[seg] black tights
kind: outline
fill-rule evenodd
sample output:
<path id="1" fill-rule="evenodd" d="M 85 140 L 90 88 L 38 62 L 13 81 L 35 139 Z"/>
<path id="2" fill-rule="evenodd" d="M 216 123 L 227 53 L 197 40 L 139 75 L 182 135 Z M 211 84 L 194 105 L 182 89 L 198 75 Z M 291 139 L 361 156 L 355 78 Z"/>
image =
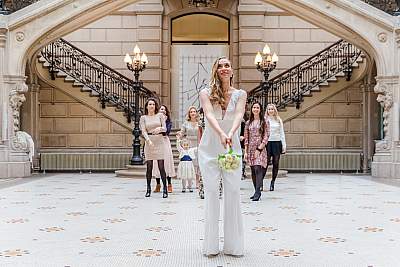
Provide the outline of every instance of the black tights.
<path id="1" fill-rule="evenodd" d="M 167 178 L 168 185 L 171 185 L 171 177 L 169 176 L 165 177 Z M 156 182 L 159 186 L 160 183 L 161 178 L 160 180 L 160 178 L 156 178 Z"/>
<path id="2" fill-rule="evenodd" d="M 146 177 L 147 183 L 147 188 L 150 189 L 151 185 L 152 172 L 153 168 L 153 160 L 148 160 L 147 163 Z M 166 174 L 164 166 L 164 160 L 157 160 L 157 162 L 159 170 L 161 177 L 162 183 L 163 181 L 163 185 L 166 189 L 167 184 L 166 183 Z"/>
<path id="3" fill-rule="evenodd" d="M 264 168 L 260 165 L 254 165 L 256 166 L 251 166 L 251 173 L 253 184 L 255 191 L 255 193 L 259 194 L 261 192 L 260 189 L 261 188 L 263 184 L 263 180 L 265 173 L 265 168 Z"/>
<path id="4" fill-rule="evenodd" d="M 268 155 L 268 163 L 271 162 L 272 162 L 272 182 L 273 180 L 274 182 L 277 177 L 279 169 L 279 166 L 280 154 L 276 154 L 278 155 Z M 271 160 L 272 157 L 272 161 Z"/>

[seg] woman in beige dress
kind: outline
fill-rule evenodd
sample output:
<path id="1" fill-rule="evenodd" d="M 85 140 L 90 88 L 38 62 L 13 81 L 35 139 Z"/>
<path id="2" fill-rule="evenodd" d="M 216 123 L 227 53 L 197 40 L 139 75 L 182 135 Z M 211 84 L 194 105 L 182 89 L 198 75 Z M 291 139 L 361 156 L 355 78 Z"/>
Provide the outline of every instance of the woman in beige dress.
<path id="1" fill-rule="evenodd" d="M 199 143 L 199 136 L 200 132 L 199 128 L 201 127 L 199 117 L 198 111 L 197 111 L 196 107 L 192 106 L 188 109 L 186 116 L 186 121 L 182 124 L 181 129 L 179 134 L 178 134 L 180 138 L 186 138 L 189 142 L 190 148 L 197 148 Z M 199 185 L 200 174 L 199 167 L 197 158 L 197 154 L 196 157 L 193 161 L 193 165 L 195 166 L 196 174 L 196 186 L 198 189 Z"/>
<path id="2" fill-rule="evenodd" d="M 165 116 L 166 120 L 166 134 L 167 135 L 163 136 L 164 140 L 164 151 L 165 155 L 164 160 L 164 164 L 168 185 L 168 193 L 172 193 L 172 186 L 171 177 L 176 177 L 174 162 L 173 158 L 173 154 L 169 137 L 172 127 L 172 123 L 170 117 L 170 113 L 166 105 L 161 105 L 159 112 Z M 156 187 L 153 192 L 160 192 L 161 188 L 160 178 L 160 173 L 156 164 L 153 164 L 153 174 L 156 178 Z"/>
<path id="3" fill-rule="evenodd" d="M 145 105 L 145 115 L 142 115 L 140 119 L 140 127 L 143 136 L 146 142 L 145 145 L 144 150 L 147 167 L 146 173 L 147 185 L 146 197 L 150 197 L 151 191 L 151 182 L 153 166 L 153 160 L 157 160 L 157 164 L 159 169 L 161 178 L 163 183 L 163 198 L 167 198 L 168 196 L 166 178 L 166 174 L 164 166 L 164 140 L 163 135 L 165 135 L 166 130 L 165 117 L 163 114 L 159 114 L 158 111 L 159 110 L 158 103 L 155 98 L 149 98 Z"/>

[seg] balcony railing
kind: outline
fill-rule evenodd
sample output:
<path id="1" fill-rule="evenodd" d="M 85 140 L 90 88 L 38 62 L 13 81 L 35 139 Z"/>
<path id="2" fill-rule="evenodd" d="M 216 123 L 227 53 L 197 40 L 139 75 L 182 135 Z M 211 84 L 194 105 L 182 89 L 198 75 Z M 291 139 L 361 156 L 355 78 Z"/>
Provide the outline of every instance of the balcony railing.
<path id="1" fill-rule="evenodd" d="M 361 0 L 385 12 L 395 16 L 399 16 L 400 14 L 400 0 Z"/>
<path id="2" fill-rule="evenodd" d="M 41 1 L 39 0 L 0 0 L 0 14 L 4 14 L 6 15 L 12 13 L 16 11 L 24 8 L 36 2 Z"/>

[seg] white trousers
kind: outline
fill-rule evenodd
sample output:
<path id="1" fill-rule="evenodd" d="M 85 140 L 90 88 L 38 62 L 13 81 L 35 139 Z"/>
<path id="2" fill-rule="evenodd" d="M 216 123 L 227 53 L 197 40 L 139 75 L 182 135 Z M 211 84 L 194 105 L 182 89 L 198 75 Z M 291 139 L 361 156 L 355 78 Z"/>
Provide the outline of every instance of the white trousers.
<path id="1" fill-rule="evenodd" d="M 215 160 L 213 163 L 209 162 L 206 166 L 200 166 L 204 184 L 205 208 L 205 233 L 203 247 L 203 255 L 219 254 L 219 245 L 220 241 L 219 230 L 220 206 L 219 194 L 220 182 L 220 178 L 222 175 L 224 196 L 223 197 L 223 222 L 224 242 L 223 253 L 233 255 L 243 255 L 244 251 L 244 237 L 242 215 L 240 205 L 240 186 L 242 171 L 241 166 L 233 172 L 226 172 L 219 169 Z"/>

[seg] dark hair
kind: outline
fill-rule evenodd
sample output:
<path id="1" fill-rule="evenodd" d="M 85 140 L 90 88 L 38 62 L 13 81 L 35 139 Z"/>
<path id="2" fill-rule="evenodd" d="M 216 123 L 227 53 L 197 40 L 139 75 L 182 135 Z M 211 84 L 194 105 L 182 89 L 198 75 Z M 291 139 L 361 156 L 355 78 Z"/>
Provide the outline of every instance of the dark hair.
<path id="1" fill-rule="evenodd" d="M 263 138 L 265 128 L 265 124 L 264 111 L 261 103 L 259 102 L 255 102 L 251 105 L 250 112 L 249 127 L 252 122 L 253 122 L 254 118 L 254 113 L 253 115 L 252 109 L 254 105 L 258 104 L 260 108 L 259 121 L 260 119 L 260 127 L 259 131 L 261 135 L 261 138 Z"/>
<path id="2" fill-rule="evenodd" d="M 169 121 L 170 119 L 170 114 L 169 110 L 166 105 L 161 105 L 160 108 L 163 107 L 165 108 L 166 112 L 166 114 L 165 114 L 167 118 L 166 121 Z"/>
<path id="3" fill-rule="evenodd" d="M 145 109 L 144 111 L 146 116 L 148 113 L 148 104 L 151 100 L 152 101 L 155 103 L 155 114 L 157 114 L 159 110 L 159 106 L 158 102 L 155 98 L 151 97 L 149 98 L 148 98 L 145 104 Z"/>

